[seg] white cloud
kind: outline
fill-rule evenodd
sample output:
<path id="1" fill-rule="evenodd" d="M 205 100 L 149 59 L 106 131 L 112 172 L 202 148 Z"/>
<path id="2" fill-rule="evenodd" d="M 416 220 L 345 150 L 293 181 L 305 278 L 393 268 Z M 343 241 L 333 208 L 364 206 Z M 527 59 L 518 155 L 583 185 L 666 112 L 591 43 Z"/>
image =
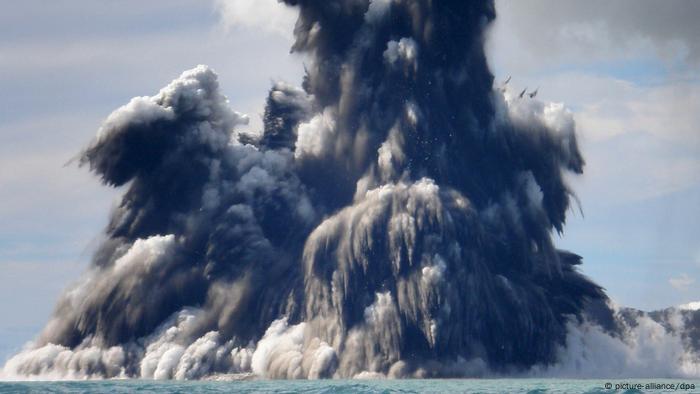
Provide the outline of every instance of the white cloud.
<path id="1" fill-rule="evenodd" d="M 678 306 L 678 309 L 682 310 L 686 310 L 695 311 L 700 310 L 700 301 L 696 301 L 698 302 L 691 302 L 684 304 Z"/>
<path id="2" fill-rule="evenodd" d="M 659 86 L 644 87 L 610 78 L 598 78 L 598 82 L 604 86 L 597 86 L 596 93 L 600 95 L 598 101 L 585 106 L 580 113 L 579 118 L 588 135 L 607 136 L 618 134 L 628 131 L 642 131 L 651 133 L 662 139 L 681 141 L 700 147 L 700 134 L 697 127 L 700 122 L 700 114 L 696 110 L 700 105 L 700 83 L 671 83 Z"/>
<path id="3" fill-rule="evenodd" d="M 682 147 L 682 141 L 676 144 L 665 142 L 651 135 L 643 133 L 627 133 L 611 140 L 599 143 L 584 143 L 584 153 L 588 164 L 583 176 L 571 180 L 583 201 L 584 205 L 599 204 L 611 205 L 624 203 L 624 204 L 656 198 L 689 189 L 700 184 L 700 156 L 695 152 L 678 152 Z"/>
<path id="4" fill-rule="evenodd" d="M 700 11 L 700 2 L 689 0 L 681 0 L 663 3 L 647 0 L 621 0 L 617 1 L 591 0 L 584 2 L 572 0 L 531 0 L 526 2 L 513 0 L 497 0 L 498 22 L 509 30 L 510 48 L 526 55 L 523 60 L 527 62 L 543 58 L 586 63 L 602 59 L 619 59 L 651 52 L 670 63 L 684 59 L 697 63 L 700 59 L 700 44 L 697 39 L 700 34 L 700 25 L 695 21 Z"/>
<path id="5" fill-rule="evenodd" d="M 681 291 L 685 291 L 689 289 L 696 281 L 696 280 L 685 273 L 684 273 L 679 276 L 674 278 L 669 278 L 668 283 L 674 288 Z"/>
<path id="6" fill-rule="evenodd" d="M 221 16 L 221 20 L 226 28 L 243 28 L 275 34 L 291 39 L 298 12 L 294 9 L 284 5 L 275 0 L 217 0 L 217 5 Z"/>

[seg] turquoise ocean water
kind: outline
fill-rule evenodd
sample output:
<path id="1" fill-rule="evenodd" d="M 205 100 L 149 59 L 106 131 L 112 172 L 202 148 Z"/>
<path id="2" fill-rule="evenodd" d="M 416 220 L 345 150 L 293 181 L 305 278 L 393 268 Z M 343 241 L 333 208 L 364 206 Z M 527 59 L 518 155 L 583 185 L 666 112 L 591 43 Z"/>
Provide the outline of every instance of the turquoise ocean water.
<path id="1" fill-rule="evenodd" d="M 124 380 L 62 382 L 0 382 L 0 393 L 181 393 L 185 394 L 210 393 L 303 393 L 311 394 L 382 393 L 574 393 L 700 393 L 700 380 L 615 380 L 611 381 L 597 380 L 523 379 L 503 379 L 499 380 L 476 379 L 472 380 L 387 380 L 365 381 L 282 381 L 266 380 L 215 382 L 211 381 L 183 382 L 171 382 Z M 627 386 L 641 384 L 642 390 Z M 606 390 L 606 384 L 612 387 Z"/>

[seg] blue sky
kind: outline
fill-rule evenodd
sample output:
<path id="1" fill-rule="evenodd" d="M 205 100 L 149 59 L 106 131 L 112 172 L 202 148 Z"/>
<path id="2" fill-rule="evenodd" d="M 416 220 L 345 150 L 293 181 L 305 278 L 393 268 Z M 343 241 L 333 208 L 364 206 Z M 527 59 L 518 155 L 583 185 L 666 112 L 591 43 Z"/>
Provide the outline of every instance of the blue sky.
<path id="1" fill-rule="evenodd" d="M 221 85 L 234 108 L 251 116 L 251 129 L 259 128 L 263 102 L 273 79 L 300 83 L 304 60 L 289 53 L 294 14 L 270 0 L 249 0 L 65 1 L 29 1 L 6 3 L 0 16 L 0 252 L 0 361 L 36 334 L 45 323 L 60 292 L 82 275 L 119 191 L 105 188 L 84 169 L 65 164 L 89 142 L 105 116 L 134 96 L 151 95 L 183 71 L 200 63 L 210 65 L 219 73 Z M 692 3 L 676 0 L 660 11 L 652 2 L 641 1 L 632 13 L 623 0 L 612 6 L 602 1 L 581 5 L 568 1 L 532 0 L 525 2 L 502 0 L 498 3 L 499 18 L 489 35 L 488 48 L 491 65 L 499 80 L 512 75 L 511 86 L 517 90 L 540 87 L 540 99 L 565 103 L 575 113 L 582 149 L 588 163 L 585 176 L 569 180 L 581 200 L 584 216 L 572 209 L 564 235 L 556 243 L 584 256 L 583 271 L 605 287 L 618 304 L 648 309 L 700 300 L 697 282 L 700 278 L 700 109 L 700 57 Z"/>

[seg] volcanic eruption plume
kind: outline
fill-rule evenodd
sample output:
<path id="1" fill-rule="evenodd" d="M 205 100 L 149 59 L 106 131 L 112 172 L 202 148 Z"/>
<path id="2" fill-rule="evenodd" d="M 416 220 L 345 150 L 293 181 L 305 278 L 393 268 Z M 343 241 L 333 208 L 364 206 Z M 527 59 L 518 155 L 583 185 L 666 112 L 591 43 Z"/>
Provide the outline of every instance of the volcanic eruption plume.
<path id="1" fill-rule="evenodd" d="M 103 241 L 82 281 L 64 294 L 46 328 L 34 344 L 8 362 L 4 372 L 22 376 L 175 378 L 192 379 L 223 373 L 247 373 L 276 378 L 308 378 L 374 376 L 464 376 L 488 372 L 505 373 L 556 363 L 571 327 L 592 320 L 612 331 L 618 329 L 602 289 L 576 271 L 581 257 L 555 248 L 551 233 L 562 230 L 571 195 L 562 175 L 583 172 L 584 162 L 577 146 L 572 115 L 561 105 L 543 103 L 494 89 L 483 48 L 484 31 L 495 16 L 493 1 L 432 0 L 284 0 L 299 10 L 293 50 L 309 58 L 303 88 L 276 82 L 268 96 L 261 135 L 244 135 L 235 129 L 248 119 L 230 109 L 212 70 L 202 65 L 187 71 L 153 97 L 137 97 L 108 116 L 94 141 L 82 152 L 80 161 L 110 186 L 123 186 L 125 191 L 110 218 Z"/>

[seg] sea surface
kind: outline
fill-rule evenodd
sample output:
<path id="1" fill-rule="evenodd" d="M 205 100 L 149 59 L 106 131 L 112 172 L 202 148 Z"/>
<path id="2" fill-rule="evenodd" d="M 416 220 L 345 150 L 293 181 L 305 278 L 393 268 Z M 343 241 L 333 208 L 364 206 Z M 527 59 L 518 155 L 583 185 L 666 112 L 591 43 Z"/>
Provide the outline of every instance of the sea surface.
<path id="1" fill-rule="evenodd" d="M 183 382 L 127 380 L 52 382 L 0 382 L 0 393 L 170 393 L 196 394 L 201 393 L 295 393 L 318 394 L 371 393 L 486 393 L 653 393 L 700 393 L 700 380 L 609 380 L 515 379 L 474 379 L 470 380 L 366 380 L 342 381 L 338 380 L 304 381 L 285 381 L 265 380 L 243 381 L 205 381 Z M 639 384 L 641 389 L 631 387 Z"/>

